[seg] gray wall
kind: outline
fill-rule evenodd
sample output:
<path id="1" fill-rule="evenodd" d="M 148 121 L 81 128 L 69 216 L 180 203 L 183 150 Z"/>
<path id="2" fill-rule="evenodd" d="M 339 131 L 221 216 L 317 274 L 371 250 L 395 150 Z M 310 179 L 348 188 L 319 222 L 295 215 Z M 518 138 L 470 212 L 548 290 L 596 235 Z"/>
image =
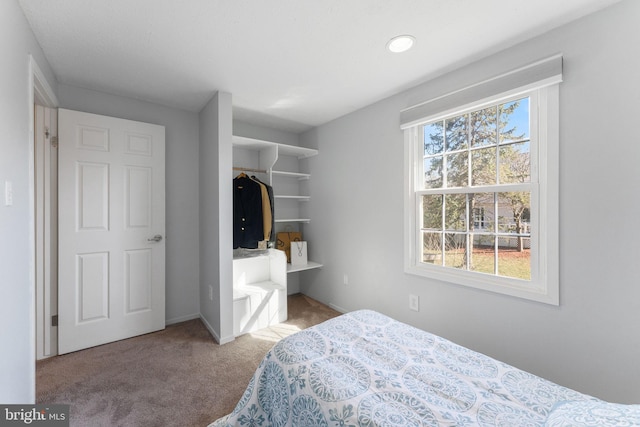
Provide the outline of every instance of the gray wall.
<path id="1" fill-rule="evenodd" d="M 57 83 L 43 54 L 23 14 L 16 1 L 0 1 L 0 130 L 0 344 L 0 403 L 27 403 L 35 401 L 35 320 L 33 306 L 35 301 L 32 256 L 34 250 L 32 245 L 33 207 L 30 193 L 32 146 L 30 131 L 30 111 L 33 100 L 29 100 L 29 53 L 33 56 L 51 87 L 55 92 Z M 13 183 L 13 206 L 5 206 L 5 180 Z"/>
<path id="2" fill-rule="evenodd" d="M 232 158 L 232 103 L 231 94 L 218 92 L 199 114 L 200 132 L 200 189 L 199 193 L 200 203 L 200 259 L 201 263 L 200 310 L 202 317 L 210 331 L 221 344 L 234 340 L 233 330 L 232 259 L 232 189 L 231 182 Z"/>
<path id="3" fill-rule="evenodd" d="M 199 220 L 198 175 L 199 141 L 198 114 L 129 98 L 60 84 L 58 88 L 60 107 L 74 110 L 156 124 L 165 126 L 166 164 L 166 316 L 168 324 L 199 317 Z"/>
<path id="4" fill-rule="evenodd" d="M 300 145 L 299 139 L 299 135 L 286 131 L 258 125 L 237 120 L 233 120 L 233 135 L 241 136 L 243 137 L 264 140 L 284 144 L 297 146 Z"/>
<path id="5" fill-rule="evenodd" d="M 554 381 L 601 398 L 622 402 L 640 402 L 640 275 L 638 268 L 640 229 L 637 225 L 640 200 L 636 195 L 640 186 L 640 140 L 637 124 L 640 113 L 640 59 L 636 47 L 640 41 L 640 1 L 625 1 L 601 12 L 443 76 L 301 135 L 301 145 L 319 149 L 319 156 L 309 159 L 312 225 L 308 232 L 310 257 L 326 264 L 323 269 L 306 272 L 301 284 L 303 293 L 346 310 L 370 307 Z M 560 91 L 560 307 L 556 307 L 417 277 L 403 273 L 403 135 L 399 128 L 399 111 L 419 101 L 560 52 L 564 54 L 564 79 Z M 420 296 L 420 313 L 408 311 L 409 293 Z M 343 274 L 349 275 L 349 285 L 343 285 Z"/>

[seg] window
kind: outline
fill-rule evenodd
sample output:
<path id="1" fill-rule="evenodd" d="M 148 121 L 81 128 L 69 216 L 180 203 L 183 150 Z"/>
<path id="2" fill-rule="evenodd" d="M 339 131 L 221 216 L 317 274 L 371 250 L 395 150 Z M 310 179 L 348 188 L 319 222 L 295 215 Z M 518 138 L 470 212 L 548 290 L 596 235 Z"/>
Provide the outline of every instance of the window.
<path id="1" fill-rule="evenodd" d="M 406 162 L 405 191 L 405 270 L 410 273 L 468 286 L 558 305 L 558 256 L 557 251 L 558 195 L 558 84 L 534 88 L 518 88 L 423 118 L 405 126 Z"/>

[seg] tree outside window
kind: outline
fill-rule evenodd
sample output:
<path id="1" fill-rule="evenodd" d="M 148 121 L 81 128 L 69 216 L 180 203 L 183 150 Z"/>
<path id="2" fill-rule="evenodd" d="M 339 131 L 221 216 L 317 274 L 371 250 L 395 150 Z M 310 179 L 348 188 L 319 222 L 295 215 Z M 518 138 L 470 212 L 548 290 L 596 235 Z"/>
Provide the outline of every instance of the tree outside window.
<path id="1" fill-rule="evenodd" d="M 428 123 L 423 126 L 423 159 L 424 189 L 421 193 L 423 262 L 453 268 L 526 280 L 531 278 L 530 242 L 531 232 L 531 193 L 528 186 L 531 180 L 530 101 L 529 96 Z"/>

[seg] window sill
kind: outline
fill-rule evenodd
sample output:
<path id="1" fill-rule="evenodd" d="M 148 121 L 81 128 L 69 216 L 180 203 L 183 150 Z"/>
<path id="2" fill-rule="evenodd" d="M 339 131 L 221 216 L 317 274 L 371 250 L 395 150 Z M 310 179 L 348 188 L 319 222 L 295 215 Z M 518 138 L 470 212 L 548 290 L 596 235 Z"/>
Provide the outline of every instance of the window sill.
<path id="1" fill-rule="evenodd" d="M 528 281 L 474 272 L 465 271 L 439 266 L 433 266 L 426 264 L 421 264 L 417 265 L 408 265 L 404 267 L 406 273 L 472 288 L 548 304 L 558 306 L 559 304 L 559 294 L 557 284 L 544 284 L 541 280 L 536 283 L 535 281 Z"/>

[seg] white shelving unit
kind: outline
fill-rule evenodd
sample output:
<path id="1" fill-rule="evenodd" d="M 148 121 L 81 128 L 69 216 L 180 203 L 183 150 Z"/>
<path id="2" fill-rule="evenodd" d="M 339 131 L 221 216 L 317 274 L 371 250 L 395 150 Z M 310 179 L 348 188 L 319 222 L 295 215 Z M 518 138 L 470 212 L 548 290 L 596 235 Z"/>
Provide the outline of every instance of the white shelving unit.
<path id="1" fill-rule="evenodd" d="M 299 266 L 301 265 L 292 266 L 291 264 L 287 264 L 287 273 L 292 273 L 307 270 L 318 268 L 322 267 L 322 264 L 316 263 L 318 262 L 308 261 L 309 262 L 305 265 Z"/>
<path id="2" fill-rule="evenodd" d="M 272 171 L 272 175 L 277 176 L 282 176 L 294 178 L 298 178 L 300 180 L 309 180 L 310 178 L 310 174 L 294 172 L 276 171 Z"/>
<path id="3" fill-rule="evenodd" d="M 305 194 L 301 194 L 301 182 L 310 180 L 311 174 L 297 172 L 297 160 L 318 155 L 318 150 L 268 141 L 238 136 L 233 136 L 233 146 L 242 149 L 258 152 L 258 170 L 265 174 L 267 182 L 274 188 L 275 215 L 276 231 L 279 227 L 282 231 L 287 225 L 296 226 L 303 224 L 309 224 L 312 220 L 301 216 L 301 205 L 309 201 L 311 197 Z M 322 267 L 320 263 L 309 261 L 307 265 L 293 267 L 287 263 L 287 273 L 302 271 Z M 234 166 L 241 168 L 248 166 L 236 164 L 234 158 Z M 247 170 L 254 169 L 256 166 L 249 166 Z"/>
<path id="4" fill-rule="evenodd" d="M 288 316 L 287 305 L 287 288 L 286 255 L 281 251 L 271 249 L 233 258 L 233 306 L 234 320 L 233 327 L 234 335 L 237 336 L 286 321 Z"/>
<path id="5" fill-rule="evenodd" d="M 309 201 L 311 197 L 307 196 L 301 196 L 281 195 L 275 195 L 274 198 L 277 199 L 286 199 L 302 201 Z"/>

